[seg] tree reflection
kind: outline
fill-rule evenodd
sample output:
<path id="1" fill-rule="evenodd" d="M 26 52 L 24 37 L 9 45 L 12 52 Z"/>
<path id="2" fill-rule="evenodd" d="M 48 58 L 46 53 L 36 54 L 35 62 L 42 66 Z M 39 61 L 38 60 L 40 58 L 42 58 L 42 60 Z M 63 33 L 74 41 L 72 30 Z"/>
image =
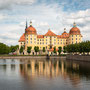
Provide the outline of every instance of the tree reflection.
<path id="1" fill-rule="evenodd" d="M 83 76 L 84 77 L 88 79 L 90 79 L 90 72 L 89 67 L 90 69 L 90 65 L 89 63 L 86 67 L 85 62 L 84 64 L 77 62 L 73 62 L 62 60 L 52 60 L 46 61 L 48 60 L 44 61 L 46 60 L 29 60 L 29 65 L 28 63 L 26 64 L 20 64 L 20 71 L 22 76 L 24 77 L 28 77 L 28 78 L 32 77 L 34 79 L 35 77 L 39 77 L 41 76 L 46 77 L 52 79 L 50 78 L 61 77 L 66 80 L 67 79 L 69 78 L 70 82 L 71 80 L 72 85 L 76 85 L 75 86 L 80 83 L 80 78 L 81 80 Z"/>

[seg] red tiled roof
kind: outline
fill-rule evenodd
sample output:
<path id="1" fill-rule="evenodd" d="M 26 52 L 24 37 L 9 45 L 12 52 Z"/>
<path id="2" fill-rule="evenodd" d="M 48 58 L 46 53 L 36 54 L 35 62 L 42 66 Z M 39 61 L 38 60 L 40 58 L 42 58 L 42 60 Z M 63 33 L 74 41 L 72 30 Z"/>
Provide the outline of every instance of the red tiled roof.
<path id="1" fill-rule="evenodd" d="M 69 37 L 69 33 L 63 32 L 62 35 L 63 38 L 68 38 Z"/>
<path id="2" fill-rule="evenodd" d="M 79 34 L 80 36 L 80 32 L 79 28 L 75 27 L 74 27 L 72 28 L 71 28 L 69 33 L 72 34 L 76 34 L 74 35 Z"/>
<path id="3" fill-rule="evenodd" d="M 58 36 L 50 30 L 48 30 L 48 32 L 44 35 L 47 36 Z"/>
<path id="4" fill-rule="evenodd" d="M 37 34 L 37 33 L 36 29 L 32 26 L 30 26 L 25 30 L 26 34 Z"/>
<path id="5" fill-rule="evenodd" d="M 44 38 L 44 35 L 37 35 L 37 38 Z"/>
<path id="6" fill-rule="evenodd" d="M 19 42 L 25 42 L 25 34 L 24 34 L 20 37 Z"/>
<path id="7" fill-rule="evenodd" d="M 61 34 L 63 35 L 57 35 L 58 38 L 68 38 L 69 37 L 69 33 L 64 32 L 64 33 Z"/>

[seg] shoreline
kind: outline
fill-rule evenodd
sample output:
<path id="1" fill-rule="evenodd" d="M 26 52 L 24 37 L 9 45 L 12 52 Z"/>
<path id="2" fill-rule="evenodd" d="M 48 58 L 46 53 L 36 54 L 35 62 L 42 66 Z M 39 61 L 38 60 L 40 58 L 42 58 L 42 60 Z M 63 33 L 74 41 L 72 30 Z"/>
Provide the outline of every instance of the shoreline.
<path id="1" fill-rule="evenodd" d="M 75 61 L 81 61 L 90 62 L 90 55 L 76 55 L 68 54 L 67 56 L 66 54 L 66 59 L 72 61 L 70 60 Z"/>
<path id="2" fill-rule="evenodd" d="M 47 56 L 0 56 L 0 59 L 41 59 L 39 58 L 47 59 Z M 50 59 L 57 58 L 66 58 L 66 56 L 49 56 Z"/>

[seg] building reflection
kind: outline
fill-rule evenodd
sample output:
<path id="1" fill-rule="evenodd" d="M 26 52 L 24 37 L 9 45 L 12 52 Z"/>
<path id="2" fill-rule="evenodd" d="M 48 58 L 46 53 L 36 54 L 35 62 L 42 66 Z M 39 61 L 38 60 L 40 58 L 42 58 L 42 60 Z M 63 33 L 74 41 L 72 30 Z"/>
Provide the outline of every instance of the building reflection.
<path id="1" fill-rule="evenodd" d="M 65 81 L 69 80 L 70 83 L 75 86 L 79 86 L 77 85 L 80 84 L 81 75 L 80 74 L 80 65 L 78 63 L 74 63 L 73 61 L 73 63 L 67 62 L 63 60 L 52 60 L 48 61 L 44 60 L 46 61 L 42 60 L 27 60 L 26 64 L 20 64 L 20 72 L 23 77 L 29 80 L 33 79 L 32 80 L 38 77 L 45 77 L 49 79 L 52 79 L 56 77 L 59 77 L 65 80 Z M 82 73 L 84 73 L 83 71 Z"/>
<path id="2" fill-rule="evenodd" d="M 19 63 L 19 61 L 12 59 L 13 60 L 9 59 L 11 60 L 7 59 L 3 59 L 2 61 L 1 59 L 0 70 L 1 72 L 2 70 L 1 74 L 2 73 L 5 75 L 11 75 L 12 73 L 17 74 L 18 73 L 19 75 L 19 64 L 16 64 L 18 62 Z"/>
<path id="3" fill-rule="evenodd" d="M 78 84 L 80 84 L 84 76 L 84 79 L 89 80 L 90 80 L 90 63 L 80 62 L 73 62 L 60 59 L 61 60 L 56 59 L 50 60 L 34 60 L 36 59 L 32 60 L 34 59 L 30 60 L 26 60 L 22 59 L 23 60 L 1 60 L 0 63 L 1 63 L 0 66 L 0 73 L 1 71 L 2 75 L 11 76 L 7 78 L 12 78 L 13 75 L 20 77 L 22 76 L 25 80 L 30 81 L 32 81 L 36 79 L 37 77 L 39 80 L 39 76 L 41 78 L 51 79 L 55 79 L 56 81 L 56 78 L 61 79 L 67 83 L 67 82 L 71 84 L 76 87 L 77 86 L 81 86 Z"/>

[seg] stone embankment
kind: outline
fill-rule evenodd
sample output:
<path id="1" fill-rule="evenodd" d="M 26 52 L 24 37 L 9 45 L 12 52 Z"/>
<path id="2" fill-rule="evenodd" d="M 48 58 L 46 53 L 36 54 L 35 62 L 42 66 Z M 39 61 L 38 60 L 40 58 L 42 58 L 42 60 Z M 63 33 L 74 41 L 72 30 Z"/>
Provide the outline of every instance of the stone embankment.
<path id="1" fill-rule="evenodd" d="M 0 56 L 0 59 L 47 59 L 49 57 L 45 56 Z M 64 56 L 49 56 L 50 60 L 52 58 L 67 58 Z"/>
<path id="2" fill-rule="evenodd" d="M 90 55 L 75 55 L 69 54 L 67 55 L 66 56 L 66 60 L 71 60 L 84 61 L 89 61 L 90 63 Z"/>

